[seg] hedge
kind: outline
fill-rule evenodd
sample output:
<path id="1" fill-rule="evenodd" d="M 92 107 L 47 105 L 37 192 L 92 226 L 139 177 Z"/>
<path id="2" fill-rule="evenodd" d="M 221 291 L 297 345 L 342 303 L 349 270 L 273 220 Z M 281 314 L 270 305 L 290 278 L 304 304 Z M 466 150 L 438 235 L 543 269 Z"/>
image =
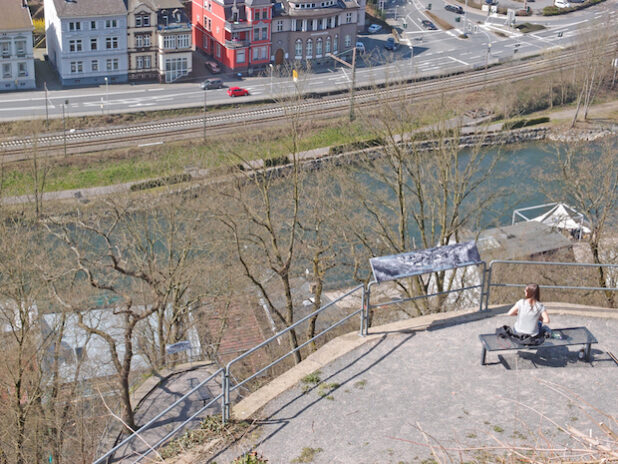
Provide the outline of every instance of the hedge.
<path id="1" fill-rule="evenodd" d="M 191 181 L 192 177 L 190 174 L 186 173 L 184 174 L 178 174 L 161 178 L 153 179 L 131 185 L 130 191 L 135 191 L 146 190 L 163 186 L 168 185 Z"/>
<path id="2" fill-rule="evenodd" d="M 539 118 L 525 119 L 521 119 L 507 122 L 503 124 L 503 130 L 508 130 L 531 126 L 549 122 L 551 118 L 547 117 L 537 117 Z"/>

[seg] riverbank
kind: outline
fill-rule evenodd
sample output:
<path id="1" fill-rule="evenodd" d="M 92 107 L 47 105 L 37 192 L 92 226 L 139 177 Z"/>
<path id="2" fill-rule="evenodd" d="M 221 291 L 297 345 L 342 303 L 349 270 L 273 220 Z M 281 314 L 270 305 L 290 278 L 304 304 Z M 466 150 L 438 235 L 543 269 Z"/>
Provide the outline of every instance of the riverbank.
<path id="1" fill-rule="evenodd" d="M 575 128 L 569 128 L 575 108 L 564 108 L 554 111 L 543 111 L 528 115 L 527 120 L 542 116 L 549 116 L 551 121 L 537 127 L 503 131 L 503 122 L 495 122 L 488 125 L 483 125 L 487 120 L 466 119 L 458 145 L 462 148 L 472 147 L 479 144 L 483 146 L 524 143 L 544 140 L 560 142 L 592 141 L 615 134 L 618 121 L 618 100 L 614 100 L 591 107 L 587 122 L 578 122 Z M 85 204 L 97 198 L 115 194 L 128 194 L 132 192 L 150 190 L 163 187 L 190 188 L 190 184 L 207 182 L 214 183 L 225 181 L 238 165 L 229 164 L 205 169 L 190 167 L 184 167 L 184 173 L 136 180 L 86 188 L 66 189 L 42 193 L 42 202 L 71 201 Z M 341 144 L 324 146 L 303 151 L 297 154 L 297 158 L 302 163 L 319 163 L 341 159 L 369 152 L 370 157 L 379 157 L 379 150 L 377 146 L 362 148 L 363 142 L 350 142 Z M 266 166 L 271 169 L 281 169 L 293 162 L 293 155 L 288 153 L 274 158 L 252 160 L 245 165 L 245 169 L 260 169 Z M 19 205 L 35 202 L 34 194 L 7 196 L 1 200 L 4 205 Z M 426 150 L 433 148 L 433 141 L 428 140 L 417 143 L 417 149 Z M 414 132 L 427 131 L 432 127 L 428 126 Z M 395 141 L 400 142 L 401 138 L 396 137 Z"/>

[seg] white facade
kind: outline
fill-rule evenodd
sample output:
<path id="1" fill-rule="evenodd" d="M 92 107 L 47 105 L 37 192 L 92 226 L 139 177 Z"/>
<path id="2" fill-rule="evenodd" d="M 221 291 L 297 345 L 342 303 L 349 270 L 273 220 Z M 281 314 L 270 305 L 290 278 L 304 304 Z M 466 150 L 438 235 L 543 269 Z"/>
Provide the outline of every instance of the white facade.
<path id="1" fill-rule="evenodd" d="M 100 15 L 98 8 L 92 8 L 92 16 L 85 15 L 77 16 L 72 12 L 63 17 L 62 13 L 58 14 L 56 6 L 66 0 L 44 0 L 48 57 L 56 68 L 63 85 L 102 84 L 106 82 L 111 83 L 127 82 L 128 72 L 127 23 L 126 9 L 123 14 Z M 90 3 L 82 0 L 77 0 L 83 3 Z"/>
<path id="2" fill-rule="evenodd" d="M 29 10 L 25 2 L 13 2 L 2 6 L 10 10 L 17 9 L 6 13 L 4 20 L 0 20 L 0 90 L 31 89 L 36 87 L 33 51 L 33 38 L 32 34 L 33 28 Z"/>

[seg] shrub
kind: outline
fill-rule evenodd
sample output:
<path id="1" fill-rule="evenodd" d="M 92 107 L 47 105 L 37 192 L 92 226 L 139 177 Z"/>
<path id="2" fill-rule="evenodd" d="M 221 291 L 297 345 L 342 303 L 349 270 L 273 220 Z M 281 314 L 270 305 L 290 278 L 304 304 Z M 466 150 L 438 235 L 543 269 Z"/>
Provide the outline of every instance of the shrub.
<path id="1" fill-rule="evenodd" d="M 339 154 L 352 151 L 361 150 L 368 148 L 379 146 L 383 146 L 383 140 L 380 138 L 376 138 L 372 139 L 368 139 L 368 140 L 352 142 L 347 144 L 338 145 L 330 147 L 329 152 L 331 155 L 335 154 Z"/>
<path id="2" fill-rule="evenodd" d="M 273 167 L 277 166 L 286 165 L 290 162 L 286 154 L 278 157 L 268 158 L 264 160 L 265 167 Z"/>
<path id="3" fill-rule="evenodd" d="M 184 173 L 186 174 L 178 174 L 161 178 L 156 179 L 152 179 L 142 182 L 131 185 L 130 191 L 137 191 L 146 190 L 163 186 L 167 185 L 171 185 L 179 183 L 186 182 L 190 181 L 192 178 L 190 174 Z"/>
<path id="4" fill-rule="evenodd" d="M 547 117 L 537 117 L 539 118 L 527 119 L 521 119 L 507 122 L 503 124 L 503 130 L 509 130 L 536 125 L 549 122 L 551 118 Z"/>

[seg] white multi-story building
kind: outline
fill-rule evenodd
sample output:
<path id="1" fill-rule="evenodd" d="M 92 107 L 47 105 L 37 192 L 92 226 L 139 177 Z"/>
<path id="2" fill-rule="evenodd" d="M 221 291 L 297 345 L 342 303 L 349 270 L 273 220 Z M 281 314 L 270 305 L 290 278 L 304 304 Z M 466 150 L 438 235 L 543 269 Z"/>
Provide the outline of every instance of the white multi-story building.
<path id="1" fill-rule="evenodd" d="M 123 0 L 44 0 L 47 48 L 49 59 L 56 68 L 63 85 L 77 85 L 127 82 L 128 78 L 127 27 L 127 10 Z"/>
<path id="2" fill-rule="evenodd" d="M 2 2 L 2 12 L 0 16 L 0 90 L 31 89 L 36 87 L 33 52 L 33 40 L 32 35 L 33 25 L 29 9 L 26 0 L 10 0 Z"/>

